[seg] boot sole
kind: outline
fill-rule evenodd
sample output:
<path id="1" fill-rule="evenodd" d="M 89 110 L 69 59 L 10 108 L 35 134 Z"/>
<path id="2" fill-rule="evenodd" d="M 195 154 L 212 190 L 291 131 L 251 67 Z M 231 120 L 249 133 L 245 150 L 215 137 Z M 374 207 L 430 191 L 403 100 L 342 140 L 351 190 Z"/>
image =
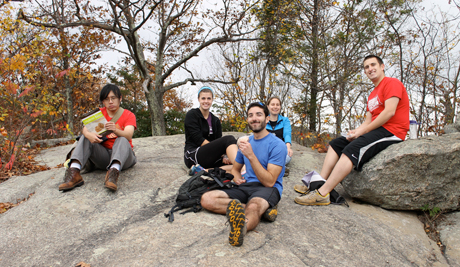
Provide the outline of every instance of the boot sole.
<path id="1" fill-rule="evenodd" d="M 294 188 L 295 191 L 302 194 L 306 194 L 310 192 L 310 190 L 304 191 L 298 190 Z"/>
<path id="2" fill-rule="evenodd" d="M 316 206 L 329 205 L 330 203 L 331 202 L 325 203 L 318 203 L 312 204 L 302 203 L 295 200 L 294 199 L 295 203 L 302 205 L 311 206 Z"/>
<path id="3" fill-rule="evenodd" d="M 244 240 L 245 222 L 246 219 L 244 209 L 242 205 L 239 201 L 232 200 L 227 208 L 227 216 L 229 220 L 230 226 L 229 241 L 230 245 L 235 246 L 241 246 Z"/>
<path id="4" fill-rule="evenodd" d="M 117 191 L 117 187 L 111 187 L 107 185 L 104 185 L 105 187 L 113 191 Z"/>
<path id="5" fill-rule="evenodd" d="M 65 188 L 59 188 L 59 191 L 63 191 L 63 192 L 71 190 L 75 188 L 75 187 L 79 187 L 83 185 L 84 183 L 84 181 L 82 181 L 78 183 L 71 187 Z"/>

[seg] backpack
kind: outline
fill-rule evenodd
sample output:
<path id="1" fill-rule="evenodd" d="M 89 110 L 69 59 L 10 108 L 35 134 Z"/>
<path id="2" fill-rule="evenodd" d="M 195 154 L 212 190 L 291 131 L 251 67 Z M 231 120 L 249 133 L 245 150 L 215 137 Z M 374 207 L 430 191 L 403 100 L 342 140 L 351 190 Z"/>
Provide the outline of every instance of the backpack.
<path id="1" fill-rule="evenodd" d="M 176 203 L 169 212 L 164 214 L 168 219 L 169 223 L 174 221 L 174 212 L 184 209 L 189 208 L 189 209 L 180 213 L 181 215 L 192 211 L 196 213 L 202 209 L 200 202 L 201 202 L 201 196 L 206 192 L 217 189 L 230 188 L 234 186 L 232 182 L 233 178 L 232 174 L 227 173 L 223 170 L 219 168 L 209 169 L 209 172 L 202 170 L 191 177 L 180 186 L 175 202 Z"/>

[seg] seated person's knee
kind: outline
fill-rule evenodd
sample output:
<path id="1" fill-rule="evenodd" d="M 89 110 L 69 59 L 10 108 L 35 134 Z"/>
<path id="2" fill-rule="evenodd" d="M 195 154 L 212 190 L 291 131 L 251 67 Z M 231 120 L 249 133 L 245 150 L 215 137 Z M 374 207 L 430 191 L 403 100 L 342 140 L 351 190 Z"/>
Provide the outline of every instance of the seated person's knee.
<path id="1" fill-rule="evenodd" d="M 212 202 L 213 202 L 212 191 L 208 191 L 210 192 L 207 192 L 202 195 L 200 203 L 202 207 L 206 209 L 208 207 L 209 207 Z"/>

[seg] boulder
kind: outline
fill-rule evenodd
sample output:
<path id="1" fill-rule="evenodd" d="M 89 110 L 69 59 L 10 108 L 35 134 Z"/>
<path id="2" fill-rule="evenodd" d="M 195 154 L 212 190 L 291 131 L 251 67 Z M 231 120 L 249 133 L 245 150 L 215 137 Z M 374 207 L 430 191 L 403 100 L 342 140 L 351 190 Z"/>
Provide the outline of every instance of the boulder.
<path id="1" fill-rule="evenodd" d="M 0 202 L 15 202 L 33 193 L 28 200 L 0 215 L 0 266 L 74 266 L 82 261 L 93 266 L 448 266 L 448 262 L 433 240 L 428 238 L 415 212 L 390 211 L 371 205 L 353 202 L 340 185 L 336 188 L 348 201 L 350 206 L 336 205 L 313 207 L 297 205 L 293 200 L 298 194 L 292 188 L 300 182 L 306 171 L 320 169 L 325 155 L 293 143 L 294 156 L 290 164 L 290 176 L 283 178 L 284 189 L 277 220 L 272 223 L 262 221 L 255 230 L 248 233 L 242 247 L 233 247 L 228 244 L 228 224 L 225 216 L 204 211 L 182 215 L 177 214 L 172 224 L 163 216 L 172 207 L 178 188 L 188 177 L 183 161 L 184 135 L 135 138 L 133 142 L 138 162 L 133 168 L 121 172 L 118 192 L 112 193 L 103 187 L 105 171 L 96 171 L 83 175 L 84 185 L 66 193 L 57 191 L 64 173 L 64 168 L 56 168 L 27 176 L 14 177 L 0 184 Z M 43 150 L 37 158 L 52 168 L 61 163 L 70 145 Z"/>
<path id="2" fill-rule="evenodd" d="M 453 212 L 443 215 L 442 220 L 438 224 L 438 230 L 440 233 L 440 238 L 443 244 L 446 247 L 445 252 L 446 258 L 451 266 L 460 266 L 460 212 L 456 211 L 458 212 Z"/>
<path id="3" fill-rule="evenodd" d="M 426 204 L 430 208 L 437 207 L 444 211 L 451 211 L 458 210 L 460 206 L 460 133 L 453 133 L 440 136 L 431 136 L 413 140 L 408 140 L 391 146 L 377 155 L 370 161 L 364 165 L 362 172 L 353 171 L 341 182 L 345 190 L 351 197 L 388 209 L 405 210 L 421 210 Z"/>
<path id="4" fill-rule="evenodd" d="M 446 125 L 445 124 L 444 130 L 443 128 L 445 134 L 455 133 L 456 132 L 460 132 L 460 121 L 457 120 L 456 122 Z M 458 118 L 460 114 L 457 114 L 456 117 Z"/>

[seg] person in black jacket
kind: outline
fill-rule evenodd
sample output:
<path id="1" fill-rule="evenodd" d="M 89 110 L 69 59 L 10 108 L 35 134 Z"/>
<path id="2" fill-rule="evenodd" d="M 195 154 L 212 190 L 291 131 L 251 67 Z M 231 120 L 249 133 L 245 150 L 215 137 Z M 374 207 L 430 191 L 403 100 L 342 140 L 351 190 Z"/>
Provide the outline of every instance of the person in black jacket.
<path id="1" fill-rule="evenodd" d="M 222 137 L 222 128 L 220 120 L 210 112 L 213 100 L 213 90 L 209 87 L 205 86 L 200 89 L 198 93 L 198 99 L 200 104 L 199 108 L 192 109 L 187 112 L 185 119 L 185 135 L 186 139 L 184 151 L 184 162 L 189 169 L 198 164 L 205 169 L 219 167 L 225 170 L 230 171 L 238 150 L 236 139 L 232 136 L 226 136 Z"/>

